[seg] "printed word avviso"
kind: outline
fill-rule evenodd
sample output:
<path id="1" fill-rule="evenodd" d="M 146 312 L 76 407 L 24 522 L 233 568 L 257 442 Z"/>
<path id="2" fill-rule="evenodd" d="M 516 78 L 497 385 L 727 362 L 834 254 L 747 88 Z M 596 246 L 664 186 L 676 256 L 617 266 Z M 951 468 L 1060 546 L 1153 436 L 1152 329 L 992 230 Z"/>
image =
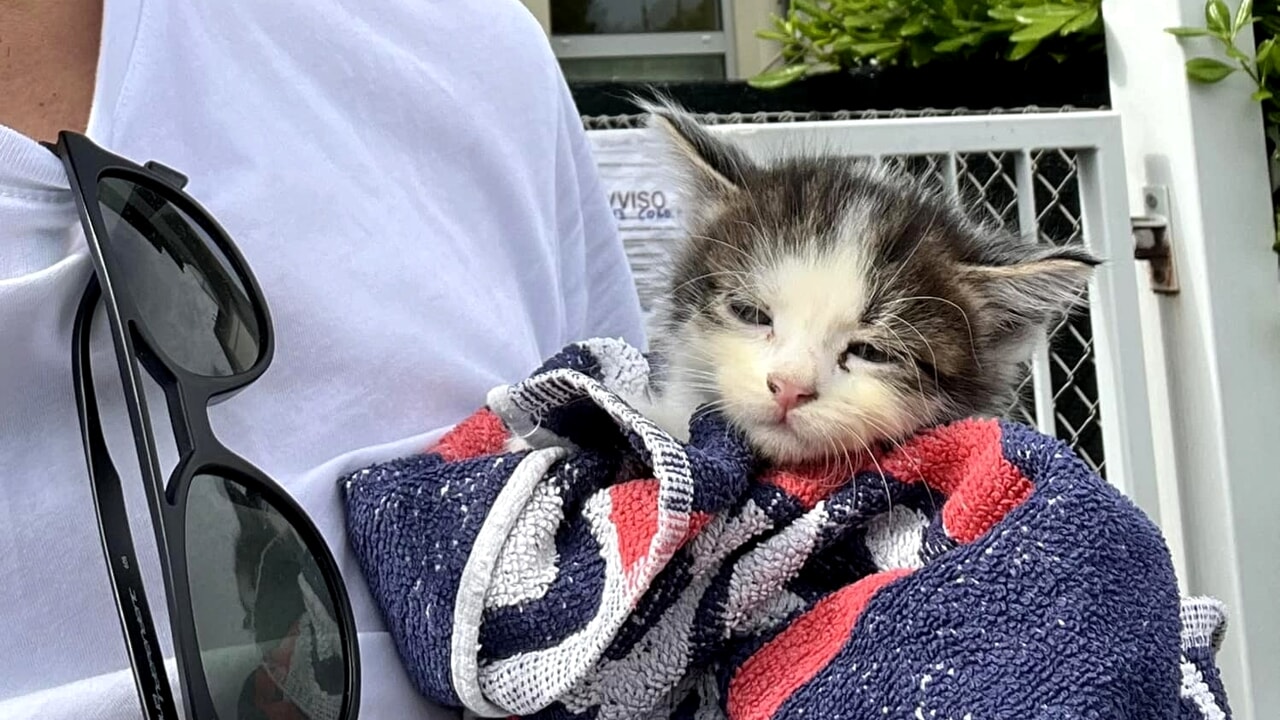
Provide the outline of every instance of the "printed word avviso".
<path id="1" fill-rule="evenodd" d="M 610 205 L 617 220 L 637 219 L 669 219 L 674 217 L 673 210 L 668 207 L 668 201 L 664 192 L 660 190 L 630 190 L 611 192 L 609 197 Z"/>

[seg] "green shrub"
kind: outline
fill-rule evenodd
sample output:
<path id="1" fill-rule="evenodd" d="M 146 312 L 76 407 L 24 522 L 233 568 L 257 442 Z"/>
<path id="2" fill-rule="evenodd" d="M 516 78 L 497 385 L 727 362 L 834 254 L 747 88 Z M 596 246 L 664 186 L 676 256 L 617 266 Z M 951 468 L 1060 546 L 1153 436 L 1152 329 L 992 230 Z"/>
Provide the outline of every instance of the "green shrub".
<path id="1" fill-rule="evenodd" d="M 1238 71 L 1246 73 L 1253 81 L 1256 88 L 1252 99 L 1262 102 L 1268 123 L 1274 125 L 1280 122 L 1280 54 L 1276 48 L 1277 34 L 1280 34 L 1280 13 L 1275 0 L 1259 3 L 1259 11 L 1270 13 L 1254 17 L 1252 0 L 1243 0 L 1234 16 L 1223 0 L 1207 0 L 1205 8 L 1206 25 L 1202 27 L 1183 27 L 1169 28 L 1165 31 L 1178 37 L 1209 37 L 1217 42 L 1229 62 L 1213 57 L 1195 57 L 1186 62 L 1187 75 L 1194 81 L 1209 84 L 1218 82 Z M 1238 46 L 1237 39 L 1241 30 L 1253 23 L 1260 24 L 1256 52 L 1252 57 Z"/>
<path id="2" fill-rule="evenodd" d="M 886 65 L 904 63 L 919 66 L 940 59 L 1001 58 L 1016 61 L 1038 52 L 1061 60 L 1070 55 L 1102 51 L 1101 0 L 792 0 L 785 17 L 773 17 L 773 28 L 757 32 L 760 37 L 781 42 L 783 65 L 751 78 L 751 85 L 762 88 L 780 87 L 801 78 L 871 64 Z"/>
<path id="3" fill-rule="evenodd" d="M 1212 38 L 1222 51 L 1221 57 L 1196 56 L 1186 62 L 1187 76 L 1194 81 L 1207 84 L 1217 83 L 1237 72 L 1243 72 L 1252 80 L 1255 88 L 1252 98 L 1262 104 L 1265 131 L 1271 148 L 1272 193 L 1273 205 L 1278 205 L 1280 157 L 1280 46 L 1280 0 L 1259 0 L 1255 5 L 1253 0 L 1243 0 L 1234 15 L 1223 0 L 1207 0 L 1205 7 L 1205 27 L 1170 27 L 1165 31 L 1180 38 L 1203 37 Z M 1256 51 L 1252 56 L 1240 48 L 1237 37 L 1245 27 L 1256 23 Z M 1274 217 L 1278 228 L 1273 249 L 1280 254 L 1280 211 Z"/>

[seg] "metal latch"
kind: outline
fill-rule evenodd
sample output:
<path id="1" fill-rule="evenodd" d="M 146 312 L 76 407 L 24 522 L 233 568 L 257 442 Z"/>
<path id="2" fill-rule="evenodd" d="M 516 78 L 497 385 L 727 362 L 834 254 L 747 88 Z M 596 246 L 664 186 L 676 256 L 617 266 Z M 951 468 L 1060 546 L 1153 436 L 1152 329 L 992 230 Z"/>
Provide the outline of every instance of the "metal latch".
<path id="1" fill-rule="evenodd" d="M 1134 244 L 1134 259 L 1149 262 L 1149 267 L 1152 290 L 1164 294 L 1177 294 L 1179 289 L 1170 236 L 1168 188 L 1161 186 L 1148 186 L 1143 189 L 1144 215 L 1131 218 L 1131 226 Z"/>

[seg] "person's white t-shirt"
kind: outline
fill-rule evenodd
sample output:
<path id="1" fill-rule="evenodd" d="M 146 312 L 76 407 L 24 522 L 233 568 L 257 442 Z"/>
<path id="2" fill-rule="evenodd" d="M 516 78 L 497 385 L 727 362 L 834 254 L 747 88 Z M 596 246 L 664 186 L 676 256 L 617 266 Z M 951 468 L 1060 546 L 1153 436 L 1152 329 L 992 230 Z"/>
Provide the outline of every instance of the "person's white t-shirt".
<path id="1" fill-rule="evenodd" d="M 343 474 L 375 461 L 414 452 L 481 405 L 492 385 L 518 380 L 567 342 L 603 334 L 643 343 L 633 282 L 570 97 L 540 28 L 516 0 L 467 3 L 445 0 L 304 3 L 256 0 L 107 0 L 97 84 L 88 135 L 109 149 L 137 161 L 158 160 L 190 176 L 188 191 L 221 222 L 242 251 L 266 294 L 276 331 L 275 361 L 260 381 L 210 411 L 214 430 L 226 445 L 273 476 L 307 509 L 332 547 L 346 578 L 358 626 L 363 665 L 362 718 L 446 718 L 454 713 L 430 707 L 412 688 L 347 545 L 336 481 Z M 76 720 L 141 717 L 99 541 L 72 389 L 70 336 L 74 311 L 91 269 L 60 162 L 35 142 L 0 126 L 0 719 Z M 169 643 L 154 546 L 105 320 L 98 313 L 94 365 L 110 447 L 129 494 L 133 530 L 160 632 Z M 166 472 L 176 459 L 166 417 L 152 387 L 151 410 Z"/>

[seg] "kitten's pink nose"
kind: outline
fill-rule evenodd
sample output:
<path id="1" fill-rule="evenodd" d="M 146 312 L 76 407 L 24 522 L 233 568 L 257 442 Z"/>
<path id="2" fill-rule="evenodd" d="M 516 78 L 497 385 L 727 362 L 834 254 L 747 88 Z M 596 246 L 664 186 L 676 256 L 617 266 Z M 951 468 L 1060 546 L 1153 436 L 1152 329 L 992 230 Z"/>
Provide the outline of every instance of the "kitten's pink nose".
<path id="1" fill-rule="evenodd" d="M 802 383 L 774 374 L 768 374 L 767 379 L 768 387 L 785 418 L 786 414 L 795 408 L 805 404 L 817 398 L 818 394 L 816 389 L 812 384 Z"/>

